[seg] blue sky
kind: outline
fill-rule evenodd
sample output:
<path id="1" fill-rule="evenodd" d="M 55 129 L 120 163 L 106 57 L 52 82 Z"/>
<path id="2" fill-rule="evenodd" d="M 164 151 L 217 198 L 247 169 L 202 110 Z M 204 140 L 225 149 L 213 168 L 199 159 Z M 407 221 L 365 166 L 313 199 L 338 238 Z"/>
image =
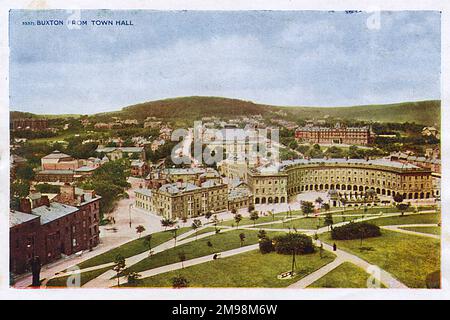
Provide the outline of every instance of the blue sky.
<path id="1" fill-rule="evenodd" d="M 24 26 L 21 22 L 42 19 L 67 19 L 72 13 L 61 11 L 10 11 L 10 109 L 39 113 L 91 113 L 115 110 L 131 104 L 172 97 L 196 95 L 230 97 L 277 105 L 308 106 L 337 106 L 382 103 L 432 99 L 440 99 L 440 16 L 439 12 L 421 11 L 381 12 L 379 29 L 368 29 L 367 21 L 374 13 L 357 13 L 306 11 L 188 12 L 128 11 L 81 11 L 81 19 L 89 21 L 93 19 L 131 20 L 135 26 L 84 26 L 79 29 L 70 29 L 65 26 Z"/>

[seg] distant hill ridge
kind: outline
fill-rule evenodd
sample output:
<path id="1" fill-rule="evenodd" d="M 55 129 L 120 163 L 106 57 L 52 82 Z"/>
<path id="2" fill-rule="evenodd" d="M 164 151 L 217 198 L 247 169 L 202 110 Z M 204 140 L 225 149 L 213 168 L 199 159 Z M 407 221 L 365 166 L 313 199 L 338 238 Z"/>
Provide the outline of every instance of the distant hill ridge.
<path id="1" fill-rule="evenodd" d="M 199 120 L 203 117 L 214 116 L 228 118 L 239 116 L 259 114 L 266 116 L 278 111 L 283 111 L 288 115 L 284 117 L 293 120 L 314 118 L 319 119 L 326 116 L 357 120 L 387 122 L 414 122 L 426 125 L 433 125 L 440 126 L 440 100 L 434 100 L 376 105 L 367 105 L 344 107 L 307 107 L 303 106 L 297 107 L 276 106 L 254 103 L 250 101 L 217 97 L 193 96 L 152 101 L 128 106 L 119 111 L 101 113 L 90 116 L 99 121 L 107 121 L 112 117 L 143 119 L 150 117 L 166 118 L 168 120 L 185 122 Z M 11 118 L 20 117 L 21 113 L 12 111 Z"/>

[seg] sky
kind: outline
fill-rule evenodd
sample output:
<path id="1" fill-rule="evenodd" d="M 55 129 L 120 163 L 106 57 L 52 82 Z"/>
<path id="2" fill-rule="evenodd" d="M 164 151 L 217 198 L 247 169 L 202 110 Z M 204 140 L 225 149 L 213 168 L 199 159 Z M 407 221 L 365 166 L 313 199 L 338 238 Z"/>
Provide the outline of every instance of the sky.
<path id="1" fill-rule="evenodd" d="M 70 113 L 89 114 L 120 109 L 125 106 L 147 101 L 184 96 L 218 96 L 248 100 L 258 103 L 286 106 L 342 106 L 440 99 L 440 13 L 433 11 L 362 12 L 292 11 L 111 11 L 103 10 L 72 12 L 64 10 L 40 11 L 12 10 L 10 14 L 10 109 L 15 110 L 47 114 Z M 78 29 L 68 28 L 67 23 L 68 18 L 87 21 L 96 20 L 130 20 L 133 26 L 82 26 Z M 36 25 L 37 20 L 62 19 L 65 25 L 57 26 Z M 35 25 L 23 25 L 31 20 Z"/>

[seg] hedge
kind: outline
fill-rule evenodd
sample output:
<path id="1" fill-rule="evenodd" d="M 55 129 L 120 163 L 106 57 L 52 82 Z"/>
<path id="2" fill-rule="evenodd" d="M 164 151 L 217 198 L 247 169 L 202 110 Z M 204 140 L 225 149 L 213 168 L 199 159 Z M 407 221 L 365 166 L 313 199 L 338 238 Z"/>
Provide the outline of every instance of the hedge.
<path id="1" fill-rule="evenodd" d="M 376 225 L 364 222 L 358 223 L 351 223 L 338 227 L 332 228 L 331 235 L 332 239 L 337 240 L 348 240 L 365 238 L 376 237 L 381 236 L 380 228 Z M 362 231 L 362 236 L 361 234 Z"/>

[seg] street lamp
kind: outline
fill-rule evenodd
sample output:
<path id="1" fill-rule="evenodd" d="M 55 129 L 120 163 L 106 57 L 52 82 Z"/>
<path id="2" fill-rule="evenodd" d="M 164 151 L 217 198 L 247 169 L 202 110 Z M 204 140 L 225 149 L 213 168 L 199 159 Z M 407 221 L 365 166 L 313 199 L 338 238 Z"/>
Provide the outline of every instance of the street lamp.
<path id="1" fill-rule="evenodd" d="M 133 205 L 131 202 L 129 205 L 129 225 L 130 229 L 132 227 L 131 214 L 131 209 Z"/>

